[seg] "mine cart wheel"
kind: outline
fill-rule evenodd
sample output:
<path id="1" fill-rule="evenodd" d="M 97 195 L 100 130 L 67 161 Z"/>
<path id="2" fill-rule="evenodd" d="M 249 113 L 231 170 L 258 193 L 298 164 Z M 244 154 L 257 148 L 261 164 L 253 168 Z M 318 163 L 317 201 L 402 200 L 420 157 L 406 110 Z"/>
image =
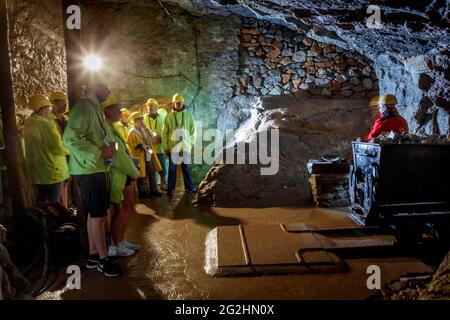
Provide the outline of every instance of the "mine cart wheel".
<path id="1" fill-rule="evenodd" d="M 378 166 L 376 164 L 372 164 L 372 175 L 374 179 L 374 181 L 378 180 Z"/>
<path id="2" fill-rule="evenodd" d="M 356 175 L 354 166 L 350 166 L 350 172 L 349 177 L 350 189 L 349 187 L 350 200 L 352 205 L 355 203 L 356 199 L 356 195 L 357 189 L 356 185 L 357 183 L 356 179 Z"/>
<path id="3" fill-rule="evenodd" d="M 421 242 L 424 227 L 422 224 L 412 221 L 403 221 L 396 225 L 395 232 L 395 236 L 398 242 L 402 245 L 406 247 L 411 247 L 416 245 Z"/>
<path id="4" fill-rule="evenodd" d="M 367 215 L 372 207 L 373 206 L 374 194 L 373 189 L 374 191 L 374 180 L 372 174 L 367 174 L 366 177 L 364 193 L 364 206 L 365 214 Z"/>

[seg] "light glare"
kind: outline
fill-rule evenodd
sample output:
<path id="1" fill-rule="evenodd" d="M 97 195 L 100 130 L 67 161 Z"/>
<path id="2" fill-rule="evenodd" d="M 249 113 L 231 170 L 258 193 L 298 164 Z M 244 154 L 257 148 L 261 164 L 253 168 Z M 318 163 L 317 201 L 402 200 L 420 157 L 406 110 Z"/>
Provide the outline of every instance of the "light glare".
<path id="1" fill-rule="evenodd" d="M 94 71 L 98 71 L 102 66 L 102 61 L 100 57 L 96 55 L 90 54 L 92 55 L 87 55 L 84 60 L 84 64 L 87 69 Z"/>

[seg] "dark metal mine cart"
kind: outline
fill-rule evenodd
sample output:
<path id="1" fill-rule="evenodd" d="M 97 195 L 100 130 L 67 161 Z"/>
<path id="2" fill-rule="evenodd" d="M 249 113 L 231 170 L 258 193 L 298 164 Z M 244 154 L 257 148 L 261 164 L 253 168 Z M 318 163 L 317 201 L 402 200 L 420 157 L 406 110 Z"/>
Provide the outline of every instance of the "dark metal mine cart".
<path id="1" fill-rule="evenodd" d="M 399 239 L 405 241 L 416 241 L 423 233 L 425 228 L 429 227 L 443 238 L 448 239 L 450 220 L 450 144 L 420 144 L 416 143 L 394 144 L 379 144 L 359 142 L 353 142 L 353 163 L 350 173 L 351 218 L 359 224 L 366 226 L 393 227 Z"/>

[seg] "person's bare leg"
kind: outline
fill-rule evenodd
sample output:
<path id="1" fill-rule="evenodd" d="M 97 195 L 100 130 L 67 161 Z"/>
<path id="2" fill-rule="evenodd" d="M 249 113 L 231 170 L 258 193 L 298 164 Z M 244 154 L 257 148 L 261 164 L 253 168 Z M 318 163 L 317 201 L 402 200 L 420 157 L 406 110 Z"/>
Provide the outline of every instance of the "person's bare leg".
<path id="1" fill-rule="evenodd" d="M 60 201 L 63 206 L 67 209 L 68 207 L 68 183 L 66 182 L 64 182 L 62 186 Z"/>
<path id="2" fill-rule="evenodd" d="M 100 259 L 103 259 L 107 257 L 107 251 L 105 233 L 105 218 L 88 218 L 91 220 L 91 224 L 90 237 L 92 237 L 92 240 L 94 244 L 95 248 L 99 255 Z"/>
<path id="3" fill-rule="evenodd" d="M 92 223 L 91 218 L 88 217 L 87 222 L 87 230 L 89 246 L 89 252 L 91 255 L 96 254 L 98 253 L 95 247 L 92 234 L 92 226 L 91 228 Z"/>
<path id="4" fill-rule="evenodd" d="M 128 224 L 132 214 L 134 210 L 135 201 L 134 200 L 135 198 L 134 189 L 133 185 L 124 188 L 124 199 L 122 203 L 122 219 L 121 228 L 120 232 L 119 239 L 120 242 L 124 240 L 125 240 L 125 235 Z"/>

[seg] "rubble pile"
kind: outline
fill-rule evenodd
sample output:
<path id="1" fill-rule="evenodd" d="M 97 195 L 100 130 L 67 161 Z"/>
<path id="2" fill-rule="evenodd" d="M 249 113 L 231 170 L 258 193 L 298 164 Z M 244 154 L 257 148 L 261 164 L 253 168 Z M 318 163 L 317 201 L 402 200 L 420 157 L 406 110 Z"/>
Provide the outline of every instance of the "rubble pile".
<path id="1" fill-rule="evenodd" d="M 428 283 L 432 280 L 432 275 L 420 275 L 418 276 L 406 276 L 399 279 L 388 282 L 374 298 L 384 300 L 416 300 L 419 298 L 420 292 L 426 288 Z"/>
<path id="2" fill-rule="evenodd" d="M 431 281 L 424 290 L 421 291 L 419 297 L 420 300 L 438 299 L 450 299 L 450 251 L 441 263 L 439 267 L 433 276 Z"/>
<path id="3" fill-rule="evenodd" d="M 385 144 L 397 144 L 410 143 L 431 144 L 449 144 L 450 142 L 447 136 L 443 135 L 435 135 L 423 136 L 407 133 L 399 134 L 392 131 L 390 132 L 386 132 L 377 137 L 374 138 L 369 141 L 370 143 Z"/>
<path id="4" fill-rule="evenodd" d="M 434 274 L 408 275 L 389 282 L 371 299 L 394 300 L 429 300 L 433 299 L 446 300 L 450 300 L 450 251 L 443 260 Z"/>

